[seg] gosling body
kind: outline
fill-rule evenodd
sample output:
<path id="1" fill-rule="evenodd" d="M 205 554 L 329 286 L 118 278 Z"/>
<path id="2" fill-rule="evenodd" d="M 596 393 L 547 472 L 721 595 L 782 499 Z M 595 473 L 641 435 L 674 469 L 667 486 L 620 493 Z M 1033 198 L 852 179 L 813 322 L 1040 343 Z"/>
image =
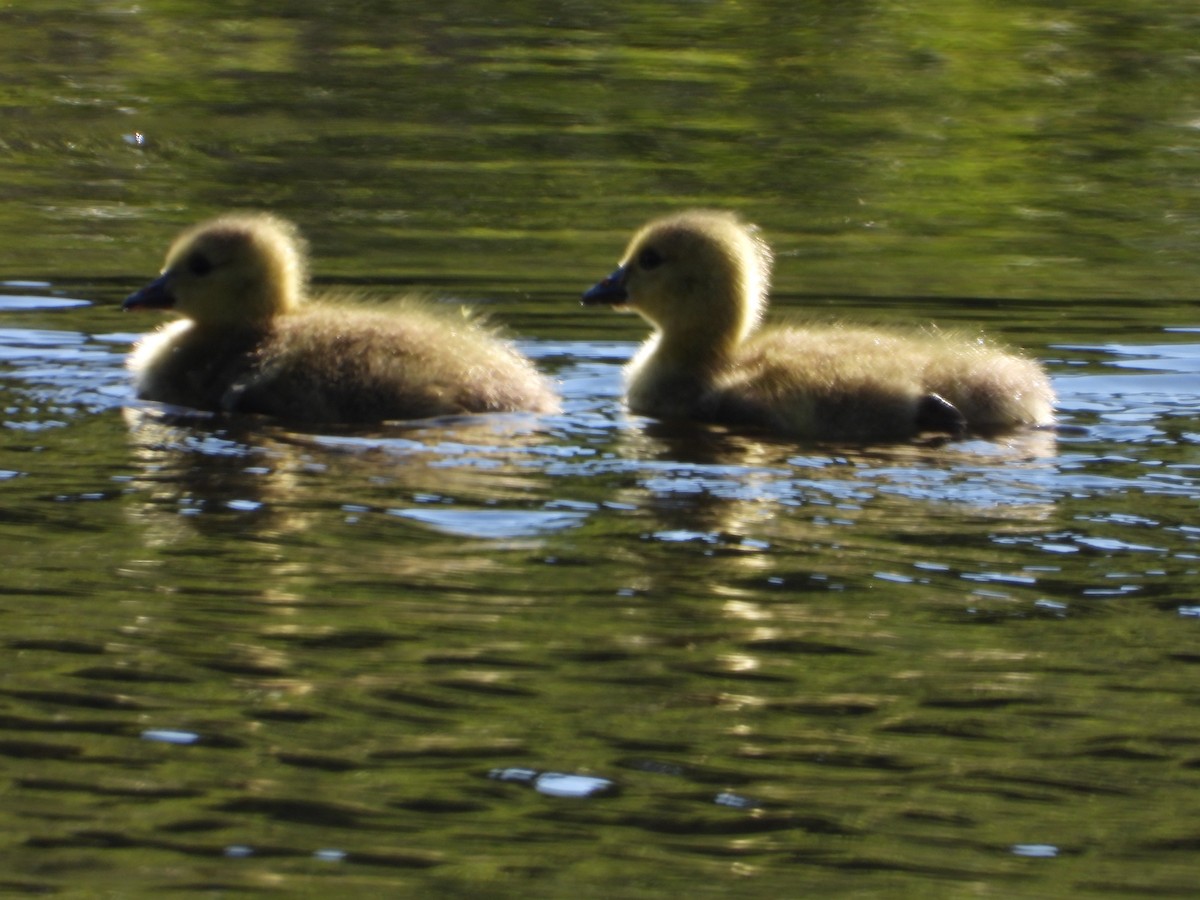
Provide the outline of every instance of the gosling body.
<path id="1" fill-rule="evenodd" d="M 416 300 L 393 301 L 376 305 L 305 296 L 306 266 L 303 244 L 292 224 L 265 214 L 223 216 L 184 232 L 171 247 L 161 277 L 126 299 L 124 309 L 173 309 L 184 317 L 142 338 L 129 359 L 138 397 L 205 410 L 264 414 L 301 423 L 355 423 L 467 413 L 518 411 L 546 412 L 557 408 L 557 398 L 530 361 L 497 335 L 465 315 Z"/>
<path id="2" fill-rule="evenodd" d="M 1048 377 L 1037 362 L 1000 349 L 981 339 L 970 340 L 936 331 L 918 332 L 836 326 L 758 328 L 766 307 L 771 265 L 771 252 L 752 227 L 725 212 L 691 211 L 650 222 L 634 236 L 618 269 L 584 294 L 584 302 L 638 311 L 656 330 L 626 368 L 626 400 L 631 411 L 664 419 L 684 419 L 758 427 L 795 437 L 824 440 L 903 440 L 925 432 L 985 434 L 1052 423 L 1054 398 Z"/>

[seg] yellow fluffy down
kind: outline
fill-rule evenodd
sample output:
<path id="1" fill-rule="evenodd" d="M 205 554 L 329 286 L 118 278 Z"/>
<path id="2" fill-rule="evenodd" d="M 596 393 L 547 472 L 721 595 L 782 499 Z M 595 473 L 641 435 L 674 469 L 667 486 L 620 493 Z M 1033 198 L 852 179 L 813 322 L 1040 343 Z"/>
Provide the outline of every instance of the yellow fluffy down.
<path id="1" fill-rule="evenodd" d="M 865 440 L 906 439 L 922 432 L 987 433 L 1052 423 L 1054 396 L 1048 377 L 1038 362 L 1004 351 L 984 341 L 936 331 L 857 328 L 849 325 L 757 328 L 758 318 L 766 306 L 771 257 L 752 227 L 726 212 L 690 211 L 651 222 L 636 234 L 616 272 L 585 294 L 585 303 L 602 302 L 639 312 L 656 330 L 626 369 L 626 399 L 632 411 L 652 416 L 749 425 L 803 438 Z"/>
<path id="2" fill-rule="evenodd" d="M 302 258 L 294 228 L 270 216 L 227 216 L 188 231 L 173 247 L 159 285 L 166 302 L 187 318 L 164 326 L 141 341 L 129 360 L 139 397 L 200 409 L 265 414 L 296 422 L 347 423 L 419 418 L 450 414 L 528 410 L 542 413 L 558 408 L 556 396 L 528 359 L 495 334 L 461 312 L 414 299 L 371 305 L 348 298 L 307 298 L 302 295 Z M 136 308 L 147 287 L 126 301 L 127 308 Z"/>

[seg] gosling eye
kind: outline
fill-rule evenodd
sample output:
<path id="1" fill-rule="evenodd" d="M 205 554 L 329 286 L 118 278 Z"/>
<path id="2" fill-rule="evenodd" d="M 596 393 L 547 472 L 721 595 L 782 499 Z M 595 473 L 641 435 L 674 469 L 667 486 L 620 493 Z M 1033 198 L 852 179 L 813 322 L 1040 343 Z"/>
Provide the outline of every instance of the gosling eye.
<path id="1" fill-rule="evenodd" d="M 185 264 L 190 272 L 195 275 L 202 277 L 210 273 L 213 268 L 213 263 L 208 257 L 199 252 L 195 252 L 186 259 Z"/>
<path id="2" fill-rule="evenodd" d="M 656 268 L 664 262 L 664 258 L 659 251 L 652 247 L 646 247 L 640 251 L 637 257 L 637 263 L 642 269 L 649 270 Z"/>

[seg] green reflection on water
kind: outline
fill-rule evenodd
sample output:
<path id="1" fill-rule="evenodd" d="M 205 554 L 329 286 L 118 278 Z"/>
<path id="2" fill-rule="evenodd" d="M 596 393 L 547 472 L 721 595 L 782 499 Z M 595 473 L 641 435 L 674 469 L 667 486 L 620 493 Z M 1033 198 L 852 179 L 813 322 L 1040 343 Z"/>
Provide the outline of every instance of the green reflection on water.
<path id="1" fill-rule="evenodd" d="M 215 4 L 202 13 L 167 2 L 79 11 L 70 6 L 7 13 L 1 41 L 9 50 L 3 228 L 17 248 L 4 269 L 12 275 L 127 276 L 157 264 L 165 234 L 200 216 L 232 206 L 269 207 L 299 219 L 318 247 L 323 275 L 457 279 L 475 292 L 510 286 L 572 292 L 617 257 L 630 227 L 668 208 L 699 204 L 737 207 L 764 225 L 783 255 L 778 274 L 782 293 L 992 296 L 1191 296 L 1196 205 L 1195 103 L 1198 77 L 1187 39 L 1195 13 L 1166 1 L 1122 11 L 1104 4 L 1065 10 L 1040 5 L 761 3 L 724 4 L 590 6 L 524 3 L 498 13 L 471 6 L 359 4 L 352 11 L 299 6 L 280 16 L 240 4 Z"/>
<path id="2" fill-rule="evenodd" d="M 977 893 L 1192 892 L 1199 744 L 1191 620 L 1196 574 L 1194 336 L 1161 329 L 1194 322 L 1196 13 L 1185 4 L 781 3 L 290 4 L 281 14 L 252 3 L 49 4 L 0 10 L 0 228 L 6 240 L 0 278 L 41 278 L 101 303 L 89 309 L 5 312 L 3 346 L 42 351 L 4 364 L 0 499 L 6 661 L 0 754 L 6 759 L 11 889 L 215 889 L 513 896 L 609 896 Z M 639 320 L 578 311 L 576 293 L 609 270 L 636 224 L 671 207 L 734 206 L 762 224 L 779 253 L 779 303 L 827 318 L 914 320 L 989 331 L 1051 357 L 1071 416 L 1095 429 L 1070 441 L 861 451 L 796 446 L 708 429 L 679 432 L 622 417 L 615 395 L 622 344 L 645 333 Z M 535 346 L 572 385 L 570 415 L 546 421 L 451 423 L 321 437 L 250 424 L 120 414 L 124 335 L 139 328 L 112 305 L 156 269 L 175 229 L 220 209 L 267 206 L 303 224 L 320 279 L 382 291 L 417 286 L 500 302 L 489 308 Z M 571 804 L 485 777 L 506 765 L 598 774 L 622 785 L 618 796 Z M 1164 352 L 1147 353 L 1145 383 L 1113 376 L 1112 340 L 1179 343 L 1177 379 L 1157 380 Z M 196 732 L 195 747 L 141 740 L 151 729 Z M 1046 859 L 1021 858 L 1014 846 L 1053 845 Z M 717 804 L 723 791 L 750 799 L 743 810 Z"/>

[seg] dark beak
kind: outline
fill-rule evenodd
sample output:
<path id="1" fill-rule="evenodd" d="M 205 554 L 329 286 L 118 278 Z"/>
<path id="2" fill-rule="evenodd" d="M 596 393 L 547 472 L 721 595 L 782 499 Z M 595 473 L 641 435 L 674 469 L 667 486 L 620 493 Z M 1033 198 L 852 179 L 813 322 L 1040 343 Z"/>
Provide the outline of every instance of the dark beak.
<path id="1" fill-rule="evenodd" d="M 628 295 L 626 289 L 627 269 L 623 266 L 615 270 L 612 274 L 583 293 L 581 302 L 586 305 L 597 305 L 601 304 L 620 305 L 628 302 Z"/>
<path id="2" fill-rule="evenodd" d="M 154 281 L 148 284 L 125 299 L 122 306 L 123 311 L 143 309 L 172 309 L 177 301 L 167 286 L 167 277 L 165 273 Z"/>

